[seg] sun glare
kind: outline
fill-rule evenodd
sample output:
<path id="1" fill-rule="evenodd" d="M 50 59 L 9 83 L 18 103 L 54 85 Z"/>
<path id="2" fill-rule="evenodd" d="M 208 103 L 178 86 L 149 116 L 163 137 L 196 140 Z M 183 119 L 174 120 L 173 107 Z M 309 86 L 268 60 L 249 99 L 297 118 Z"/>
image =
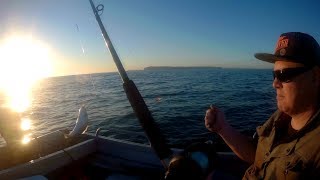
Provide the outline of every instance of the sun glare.
<path id="1" fill-rule="evenodd" d="M 49 50 L 44 44 L 30 36 L 22 36 L 14 35 L 16 36 L 11 36 L 1 42 L 0 47 L 0 59 L 1 63 L 0 80 L 0 89 L 5 93 L 6 97 L 6 104 L 14 110 L 20 112 L 24 111 L 30 106 L 31 96 L 31 89 L 35 82 L 41 78 L 50 76 L 52 72 L 52 68 L 50 59 Z"/>
<path id="2" fill-rule="evenodd" d="M 30 135 L 25 135 L 22 140 L 22 144 L 28 144 L 31 140 Z"/>
<path id="3" fill-rule="evenodd" d="M 31 126 L 31 122 L 30 119 L 26 118 L 23 118 L 21 121 L 21 129 L 24 131 L 30 130 Z"/>

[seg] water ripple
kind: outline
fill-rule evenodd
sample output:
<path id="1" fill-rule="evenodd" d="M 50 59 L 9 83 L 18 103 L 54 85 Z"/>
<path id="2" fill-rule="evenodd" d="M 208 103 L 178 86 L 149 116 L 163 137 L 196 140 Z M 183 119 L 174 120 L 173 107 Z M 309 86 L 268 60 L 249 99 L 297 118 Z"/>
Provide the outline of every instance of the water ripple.
<path id="1" fill-rule="evenodd" d="M 264 122 L 276 108 L 276 106 L 272 84 L 271 70 L 218 69 L 200 70 L 189 70 L 145 71 L 129 71 L 128 75 L 135 82 L 151 111 L 156 121 L 167 138 L 171 146 L 178 147 L 184 146 L 191 142 L 212 139 L 221 144 L 221 139 L 210 133 L 204 127 L 204 117 L 206 109 L 213 103 L 224 111 L 231 125 L 248 135 L 254 134 L 255 127 Z M 33 92 L 34 96 L 30 117 L 33 122 L 33 135 L 42 135 L 51 131 L 67 128 L 71 129 L 75 123 L 78 110 L 82 105 L 86 105 L 89 118 L 89 132 L 95 132 L 100 126 L 103 130 L 103 135 L 136 142 L 149 144 L 136 118 L 123 90 L 121 79 L 117 73 L 102 73 L 100 74 L 84 75 L 49 78 L 41 82 L 41 87 L 35 88 Z"/>

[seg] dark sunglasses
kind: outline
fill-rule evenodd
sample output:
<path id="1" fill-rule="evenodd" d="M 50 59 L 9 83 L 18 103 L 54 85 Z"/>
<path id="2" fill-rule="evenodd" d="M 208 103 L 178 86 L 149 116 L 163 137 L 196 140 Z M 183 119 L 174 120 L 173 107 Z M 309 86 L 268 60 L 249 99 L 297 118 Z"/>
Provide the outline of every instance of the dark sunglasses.
<path id="1" fill-rule="evenodd" d="M 293 78 L 301 74 L 310 70 L 312 68 L 310 67 L 298 67 L 294 68 L 287 68 L 280 70 L 273 71 L 273 76 L 274 80 L 276 78 L 281 82 L 287 83 L 291 81 L 292 81 Z"/>

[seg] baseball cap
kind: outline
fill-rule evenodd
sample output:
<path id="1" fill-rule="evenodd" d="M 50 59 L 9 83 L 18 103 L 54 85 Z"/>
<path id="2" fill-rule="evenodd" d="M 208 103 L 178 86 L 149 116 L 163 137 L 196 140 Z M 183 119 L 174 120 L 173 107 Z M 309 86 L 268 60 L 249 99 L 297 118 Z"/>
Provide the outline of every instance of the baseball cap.
<path id="1" fill-rule="evenodd" d="M 257 53 L 254 55 L 257 59 L 268 62 L 273 63 L 276 61 L 287 61 L 300 63 L 306 66 L 320 66 L 320 47 L 317 41 L 310 35 L 305 33 L 297 32 L 290 32 L 281 34 L 277 42 L 275 49 L 274 54 L 264 53 Z"/>

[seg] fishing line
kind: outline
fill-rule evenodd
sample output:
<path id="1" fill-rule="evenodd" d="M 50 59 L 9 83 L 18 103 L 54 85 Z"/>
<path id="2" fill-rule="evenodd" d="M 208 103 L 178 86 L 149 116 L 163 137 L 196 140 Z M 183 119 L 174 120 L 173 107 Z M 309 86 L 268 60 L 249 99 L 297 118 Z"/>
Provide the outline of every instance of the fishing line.
<path id="1" fill-rule="evenodd" d="M 95 84 L 93 80 L 93 78 L 90 72 L 89 77 L 91 82 L 92 88 L 93 86 L 93 91 L 96 97 L 98 95 L 97 92 L 97 90 Z M 85 49 L 82 42 L 81 37 L 79 36 L 79 40 L 81 47 L 83 55 L 86 56 Z M 76 28 L 79 35 L 80 34 L 80 29 L 78 25 L 79 24 L 76 24 Z"/>
<path id="2" fill-rule="evenodd" d="M 92 100 L 96 99 L 98 97 L 98 93 L 101 94 L 103 93 L 98 92 L 94 79 L 91 73 L 89 74 L 89 81 L 90 81 L 93 88 L 93 93 L 95 97 L 96 98 L 90 98 L 82 100 L 79 96 L 78 100 L 80 101 L 81 106 L 83 105 L 87 105 L 88 108 L 90 105 L 90 100 L 92 104 Z M 80 35 L 81 32 L 79 31 L 81 30 L 78 25 L 77 23 L 76 25 L 77 32 L 79 35 L 79 40 L 81 47 L 83 55 L 86 56 L 87 54 L 84 47 L 83 41 L 81 39 L 82 37 Z M 102 15 L 104 8 L 105 7 L 101 4 L 97 6 L 99 15 Z M 100 121 L 99 123 L 94 126 L 99 127 L 105 121 Z M 111 127 L 113 127 L 111 126 L 117 122 L 114 122 L 108 125 Z M 105 129 L 102 129 L 102 131 L 105 131 Z M 89 91 L 90 93 L 90 90 Z"/>
<path id="3" fill-rule="evenodd" d="M 82 50 L 82 52 L 85 56 L 85 53 L 82 41 L 81 42 L 81 38 L 79 38 L 80 43 Z M 77 32 L 80 33 L 78 25 L 76 23 Z"/>
<path id="4" fill-rule="evenodd" d="M 79 78 L 83 78 L 85 80 L 80 80 L 80 85 L 81 83 L 80 89 L 84 92 L 83 97 L 78 96 L 77 100 L 81 107 L 82 106 L 90 107 L 90 102 L 98 97 L 98 94 L 94 80 L 91 73 L 87 75 L 78 75 Z M 80 28 L 79 28 L 78 24 L 75 24 L 77 32 L 80 35 L 78 36 L 82 52 L 83 56 L 86 57 L 87 53 L 86 53 L 80 32 Z M 86 84 L 89 86 L 84 86 L 87 88 L 81 88 Z M 94 95 L 94 97 L 92 97 L 91 93 L 95 94 Z M 90 86 L 92 86 L 93 90 L 91 90 Z M 89 84 L 86 83 L 90 80 Z M 87 93 L 85 89 L 87 89 L 88 92 Z M 87 130 L 89 126 L 87 126 L 86 132 Z M 100 126 L 100 123 L 97 125 Z M 86 98 L 83 98 L 84 97 Z"/>
<path id="5" fill-rule="evenodd" d="M 95 96 L 98 96 L 97 92 L 94 81 L 91 74 L 89 74 L 91 83 L 94 89 Z"/>
<path id="6" fill-rule="evenodd" d="M 77 32 L 79 35 L 79 40 L 82 51 L 82 54 L 85 56 L 86 55 L 83 45 L 80 34 L 80 32 L 78 24 L 75 24 L 77 31 Z M 85 106 L 84 105 L 88 104 L 88 100 L 85 100 L 81 101 L 82 100 L 79 96 L 78 99 L 79 101 L 80 99 L 80 104 L 81 106 Z M 77 76 L 82 77 L 80 75 Z M 95 88 L 94 86 L 93 88 Z M 95 89 L 94 90 L 95 92 Z"/>

